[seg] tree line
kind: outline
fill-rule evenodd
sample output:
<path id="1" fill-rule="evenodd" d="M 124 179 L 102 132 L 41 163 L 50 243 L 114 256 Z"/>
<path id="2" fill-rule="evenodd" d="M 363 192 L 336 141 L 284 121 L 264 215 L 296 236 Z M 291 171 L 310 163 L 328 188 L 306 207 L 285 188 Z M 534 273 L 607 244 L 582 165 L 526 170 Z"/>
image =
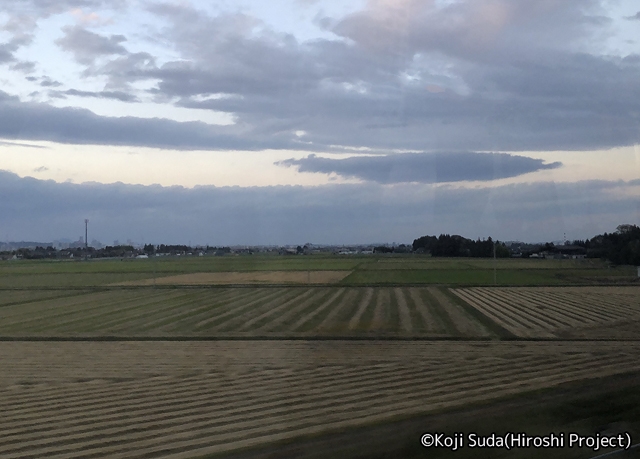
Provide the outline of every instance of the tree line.
<path id="1" fill-rule="evenodd" d="M 615 232 L 598 235 L 586 240 L 575 240 L 571 242 L 566 242 L 564 246 L 557 246 L 549 242 L 537 245 L 525 244 L 528 250 L 521 252 L 518 256 L 527 257 L 534 253 L 542 252 L 559 254 L 566 253 L 569 248 L 582 248 L 581 253 L 590 258 L 602 258 L 619 265 L 640 265 L 640 227 L 630 224 L 624 224 L 618 226 Z M 494 243 L 491 237 L 484 240 L 473 240 L 457 235 L 442 234 L 438 236 L 423 236 L 414 240 L 412 246 L 414 253 L 428 253 L 436 257 L 493 257 Z M 513 252 L 504 242 L 495 241 L 495 256 L 501 258 L 509 257 Z"/>
<path id="2" fill-rule="evenodd" d="M 640 226 L 627 224 L 617 226 L 617 231 L 613 233 L 606 233 L 598 235 L 587 241 L 579 241 L 587 250 L 588 257 L 607 259 L 615 264 L 633 265 L 640 266 Z"/>
<path id="3" fill-rule="evenodd" d="M 413 251 L 420 253 L 429 253 L 433 256 L 440 257 L 493 257 L 495 248 L 495 256 L 501 258 L 509 257 L 511 253 L 504 243 L 498 241 L 494 242 L 491 237 L 485 240 L 473 240 L 457 235 L 442 234 L 439 236 L 423 236 L 413 241 Z"/>

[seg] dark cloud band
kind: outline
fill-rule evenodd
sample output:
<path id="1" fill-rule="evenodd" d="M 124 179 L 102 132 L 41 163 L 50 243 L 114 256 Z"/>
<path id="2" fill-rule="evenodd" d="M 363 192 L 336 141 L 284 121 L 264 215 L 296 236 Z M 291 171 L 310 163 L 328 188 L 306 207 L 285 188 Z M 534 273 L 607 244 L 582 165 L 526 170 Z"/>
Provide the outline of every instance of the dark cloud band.
<path id="1" fill-rule="evenodd" d="M 621 222 L 638 224 L 640 220 L 639 182 L 588 181 L 573 183 L 542 182 L 491 187 L 468 187 L 448 185 L 398 184 L 391 187 L 372 183 L 311 187 L 289 186 L 261 187 L 197 187 L 193 188 L 90 183 L 76 184 L 22 178 L 0 170 L 0 213 L 3 217 L 4 238 L 47 241 L 63 237 L 77 238 L 84 229 L 83 220 L 91 219 L 91 237 L 109 243 L 115 239 L 159 242 L 227 244 L 356 243 L 401 241 L 409 242 L 419 235 L 447 233 L 464 235 L 471 238 L 491 236 L 504 240 L 519 239 L 532 242 L 561 239 L 564 231 L 571 238 L 583 238 L 611 231 Z"/>
<path id="2" fill-rule="evenodd" d="M 427 183 L 457 182 L 464 181 L 487 181 L 518 176 L 535 171 L 562 167 L 560 161 L 545 165 L 543 160 L 503 153 L 449 152 L 439 152 L 437 153 L 410 153 L 379 156 L 356 156 L 343 159 L 324 158 L 312 155 L 302 159 L 291 159 L 275 163 L 284 166 L 296 167 L 298 171 L 329 174 L 334 173 L 341 176 L 360 179 L 384 184 L 410 182 Z"/>

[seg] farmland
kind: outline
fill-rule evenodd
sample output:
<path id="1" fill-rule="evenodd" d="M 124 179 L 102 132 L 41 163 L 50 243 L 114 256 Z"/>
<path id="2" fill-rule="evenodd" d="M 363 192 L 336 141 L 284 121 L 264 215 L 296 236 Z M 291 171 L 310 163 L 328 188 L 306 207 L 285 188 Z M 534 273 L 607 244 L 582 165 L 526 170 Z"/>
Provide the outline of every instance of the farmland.
<path id="1" fill-rule="evenodd" d="M 129 289 L 84 293 L 58 298 L 47 298 L 0 307 L 0 336 L 122 336 L 243 337 L 270 336 L 274 337 L 315 336 L 407 336 L 483 338 L 493 336 L 491 331 L 448 296 L 443 289 L 432 287 L 386 288 L 324 287 L 184 289 Z"/>
<path id="2" fill-rule="evenodd" d="M 551 287 L 497 287 L 452 288 L 437 286 L 413 287 L 395 287 L 306 286 L 301 287 L 144 288 L 62 292 L 38 290 L 32 292 L 16 290 L 8 291 L 0 311 L 0 337 L 124 337 L 225 338 L 354 338 L 487 339 L 511 338 L 570 339 L 583 338 L 638 339 L 640 328 L 632 325 L 640 323 L 640 296 L 635 286 Z"/>
<path id="3" fill-rule="evenodd" d="M 0 407 L 0 457 L 223 457 L 234 452 L 254 453 L 266 445 L 295 444 L 305 438 L 324 438 L 332 433 L 385 426 L 394 421 L 474 406 L 491 406 L 506 397 L 557 390 L 558 386 L 640 373 L 640 289 L 632 267 L 609 267 L 601 261 L 436 259 L 427 257 L 247 256 L 135 260 L 11 262 L 0 263 Z"/>
<path id="4" fill-rule="evenodd" d="M 576 288 L 559 287 L 555 288 L 479 288 L 454 290 L 455 294 L 482 313 L 518 337 L 540 338 L 561 337 L 571 338 L 598 337 L 621 338 L 626 337 L 638 338 L 640 327 L 640 293 L 638 287 L 606 287 Z"/>
<path id="5" fill-rule="evenodd" d="M 155 279 L 159 284 L 177 286 L 189 284 L 187 275 L 217 273 L 227 277 L 231 273 L 257 273 L 290 272 L 302 285 L 309 282 L 308 274 L 326 271 L 343 272 L 339 279 L 328 279 L 329 284 L 337 281 L 344 285 L 389 285 L 428 284 L 466 286 L 497 285 L 509 286 L 622 284 L 635 282 L 636 270 L 632 267 L 611 267 L 599 260 L 555 260 L 505 259 L 495 261 L 484 259 L 439 259 L 415 256 L 290 256 L 256 255 L 232 257 L 185 257 L 138 260 L 92 260 L 88 262 L 64 260 L 56 261 L 8 261 L 0 263 L 0 289 L 16 288 L 27 289 L 75 289 L 110 286 L 124 283 L 148 285 Z M 246 283 L 241 279 L 231 283 Z"/>
<path id="6" fill-rule="evenodd" d="M 0 343 L 0 356 L 5 370 L 0 377 L 0 404 L 2 408 L 0 454 L 3 458 L 36 457 L 160 457 L 183 458 L 230 451 L 298 437 L 382 422 L 397 417 L 445 410 L 582 379 L 597 378 L 640 369 L 640 344 L 607 343 L 533 343 L 523 346 L 514 343 L 350 342 L 337 341 L 307 342 L 116 342 L 84 343 L 80 352 L 75 343 Z"/>

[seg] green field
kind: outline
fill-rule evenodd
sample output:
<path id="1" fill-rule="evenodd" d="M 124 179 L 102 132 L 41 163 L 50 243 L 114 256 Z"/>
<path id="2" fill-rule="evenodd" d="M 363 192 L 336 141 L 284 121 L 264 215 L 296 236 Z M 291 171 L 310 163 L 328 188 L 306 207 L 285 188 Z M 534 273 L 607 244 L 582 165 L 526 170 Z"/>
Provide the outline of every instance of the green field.
<path id="1" fill-rule="evenodd" d="M 362 263 L 368 257 L 325 256 L 321 255 L 305 256 L 250 255 L 241 255 L 237 256 L 212 256 L 200 257 L 194 256 L 172 257 L 158 257 L 146 259 L 115 259 L 73 260 L 45 260 L 41 261 L 21 260 L 8 260 L 0 263 L 0 275 L 21 274 L 53 274 L 64 273 L 68 274 L 85 273 L 113 274 L 140 273 L 183 273 L 229 271 L 262 271 L 285 270 L 350 270 Z"/>
<path id="2" fill-rule="evenodd" d="M 635 267 L 611 267 L 599 260 L 470 259 L 436 258 L 412 255 L 398 256 L 360 256 L 318 255 L 304 256 L 245 255 L 218 257 L 161 257 L 149 259 L 70 261 L 26 261 L 18 260 L 0 262 L 0 288 L 75 288 L 107 286 L 124 282 L 195 273 L 294 271 L 344 271 L 349 274 L 340 282 L 347 285 L 394 284 L 482 285 L 575 285 L 620 284 L 637 282 Z"/>

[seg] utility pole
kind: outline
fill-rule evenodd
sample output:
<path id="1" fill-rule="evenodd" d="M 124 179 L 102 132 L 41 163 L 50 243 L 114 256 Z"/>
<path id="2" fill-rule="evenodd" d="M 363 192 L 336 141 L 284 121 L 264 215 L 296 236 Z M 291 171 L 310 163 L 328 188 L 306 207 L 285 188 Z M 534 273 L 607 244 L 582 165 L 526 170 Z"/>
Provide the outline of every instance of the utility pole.
<path id="1" fill-rule="evenodd" d="M 89 259 L 88 258 L 88 224 L 89 220 L 87 219 L 84 220 L 85 224 L 85 260 Z"/>

